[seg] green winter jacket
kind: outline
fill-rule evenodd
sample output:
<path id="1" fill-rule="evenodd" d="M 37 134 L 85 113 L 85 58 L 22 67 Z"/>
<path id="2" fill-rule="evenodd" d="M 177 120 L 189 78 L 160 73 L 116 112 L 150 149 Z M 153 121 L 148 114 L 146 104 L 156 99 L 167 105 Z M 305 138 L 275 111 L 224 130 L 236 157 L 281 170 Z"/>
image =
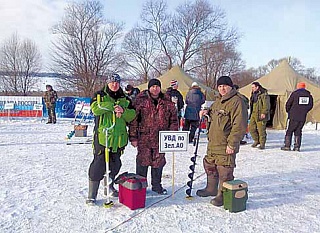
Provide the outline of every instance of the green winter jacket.
<path id="1" fill-rule="evenodd" d="M 232 89 L 229 93 L 224 96 L 219 98 L 213 103 L 208 112 L 210 119 L 208 131 L 208 146 L 207 151 L 208 155 L 213 154 L 226 155 L 226 150 L 227 144 L 230 148 L 234 149 L 235 153 L 239 152 L 240 141 L 242 140 L 246 132 L 248 115 L 247 111 L 247 107 L 245 103 L 242 98 L 238 95 L 236 90 Z"/>
<path id="2" fill-rule="evenodd" d="M 268 94 L 266 89 L 262 88 L 259 89 L 258 94 L 257 100 L 255 103 L 253 100 L 253 95 L 251 95 L 250 102 L 250 118 L 252 116 L 259 121 L 266 121 L 270 120 L 270 98 Z M 259 118 L 261 114 L 265 114 L 266 117 L 263 119 Z"/>
<path id="3" fill-rule="evenodd" d="M 121 88 L 117 91 L 113 99 L 110 95 L 110 91 L 107 86 L 102 90 L 95 94 L 91 101 L 91 109 L 95 117 L 94 139 L 97 138 L 100 145 L 106 146 L 106 134 L 105 130 L 115 124 L 112 128 L 108 130 L 108 148 L 112 148 L 112 152 L 116 152 L 118 148 L 122 148 L 126 146 L 128 142 L 127 123 L 131 122 L 135 118 L 136 114 L 129 99 L 125 96 Z M 121 106 L 124 110 L 124 111 L 120 118 L 117 118 L 114 113 L 114 108 L 115 104 Z M 99 108 L 98 99 L 100 96 L 100 106 Z"/>

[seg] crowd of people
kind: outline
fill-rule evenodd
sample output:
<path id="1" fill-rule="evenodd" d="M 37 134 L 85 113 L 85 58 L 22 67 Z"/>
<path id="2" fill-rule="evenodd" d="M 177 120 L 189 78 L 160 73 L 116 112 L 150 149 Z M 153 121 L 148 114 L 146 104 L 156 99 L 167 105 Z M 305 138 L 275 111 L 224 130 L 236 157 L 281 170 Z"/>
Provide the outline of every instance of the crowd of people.
<path id="1" fill-rule="evenodd" d="M 135 167 L 137 175 L 147 177 L 149 167 L 151 167 L 151 190 L 162 195 L 167 194 L 167 190 L 162 186 L 162 172 L 166 162 L 165 153 L 159 153 L 159 131 L 178 131 L 183 120 L 182 131 L 189 131 L 189 143 L 193 142 L 195 134 L 204 115 L 208 118 L 207 131 L 208 142 L 207 147 L 207 152 L 203 160 L 203 164 L 207 179 L 206 187 L 197 190 L 196 194 L 200 197 L 214 196 L 210 203 L 216 206 L 223 206 L 222 183 L 234 179 L 233 173 L 236 165 L 236 155 L 239 151 L 240 145 L 247 143 L 242 140 L 248 133 L 248 129 L 253 140 L 252 147 L 257 147 L 261 150 L 266 150 L 267 134 L 267 123 L 270 119 L 271 106 L 268 91 L 258 82 L 252 82 L 251 87 L 251 95 L 249 99 L 238 91 L 239 86 L 235 84 L 229 76 L 221 76 L 217 81 L 217 87 L 219 95 L 208 110 L 200 108 L 205 102 L 205 96 L 197 82 L 193 82 L 184 100 L 183 96 L 179 90 L 179 84 L 177 80 L 171 80 L 170 85 L 163 93 L 162 84 L 159 79 L 150 79 L 146 90 L 141 90 L 129 84 L 125 88 L 125 92 L 121 87 L 121 77 L 117 74 L 112 74 L 100 91 L 96 92 L 91 100 L 90 106 L 95 119 L 93 135 L 93 158 L 88 171 L 89 182 L 88 197 L 86 201 L 88 205 L 95 205 L 101 179 L 104 180 L 104 194 L 118 197 L 118 192 L 115 186 L 115 180 L 122 166 L 121 157 L 128 143 L 137 148 L 136 162 Z M 293 134 L 294 138 L 293 151 L 300 151 L 302 136 L 302 129 L 305 123 L 307 113 L 313 108 L 313 99 L 304 82 L 298 82 L 296 90 L 292 92 L 286 103 L 286 111 L 288 115 L 287 127 L 283 146 L 281 150 L 290 151 Z M 55 105 L 58 97 L 51 85 L 47 85 L 43 98 L 48 110 L 48 123 L 56 124 Z M 108 165 L 109 181 L 105 176 L 107 170 Z M 106 162 L 106 153 L 109 157 Z"/>

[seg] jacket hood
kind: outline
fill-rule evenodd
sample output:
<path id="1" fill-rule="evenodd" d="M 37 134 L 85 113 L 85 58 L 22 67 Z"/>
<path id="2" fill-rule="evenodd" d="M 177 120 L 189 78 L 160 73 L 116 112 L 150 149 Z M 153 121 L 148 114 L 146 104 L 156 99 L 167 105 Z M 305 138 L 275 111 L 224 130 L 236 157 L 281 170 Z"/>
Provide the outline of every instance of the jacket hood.
<path id="1" fill-rule="evenodd" d="M 223 96 L 220 95 L 221 102 L 227 101 L 228 100 L 234 96 L 237 95 L 237 91 L 235 89 L 231 89 L 230 92 Z"/>

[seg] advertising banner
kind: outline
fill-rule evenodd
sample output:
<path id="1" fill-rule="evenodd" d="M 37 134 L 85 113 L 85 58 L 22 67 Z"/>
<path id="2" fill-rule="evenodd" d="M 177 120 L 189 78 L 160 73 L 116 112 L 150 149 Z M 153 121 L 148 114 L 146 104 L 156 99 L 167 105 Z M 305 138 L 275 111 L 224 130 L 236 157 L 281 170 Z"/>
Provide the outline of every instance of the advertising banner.
<path id="1" fill-rule="evenodd" d="M 42 105 L 42 97 L 19 96 L 0 96 L 0 117 L 6 116 L 15 117 L 41 117 L 42 115 L 42 110 L 36 109 L 33 107 L 38 104 Z M 8 109 L 9 104 L 13 108 Z"/>

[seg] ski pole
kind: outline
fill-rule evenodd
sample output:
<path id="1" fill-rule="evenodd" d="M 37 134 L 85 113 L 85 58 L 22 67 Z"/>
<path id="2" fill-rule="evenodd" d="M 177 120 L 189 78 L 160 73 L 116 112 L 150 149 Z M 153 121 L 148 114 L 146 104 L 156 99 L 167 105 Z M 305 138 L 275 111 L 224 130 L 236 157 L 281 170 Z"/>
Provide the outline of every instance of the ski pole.
<path id="1" fill-rule="evenodd" d="M 112 111 L 112 125 L 109 127 L 104 128 L 106 140 L 105 151 L 105 157 L 106 167 L 105 178 L 107 181 L 107 188 L 106 186 L 107 192 L 107 199 L 105 203 L 103 205 L 104 207 L 109 208 L 113 206 L 113 201 L 110 200 L 110 196 L 109 181 L 109 157 L 108 138 L 108 131 L 112 129 L 115 125 L 115 113 L 116 112 Z M 100 104 L 101 99 L 100 95 L 97 95 L 97 99 L 98 107 L 101 109 L 105 110 L 110 111 L 109 109 L 105 108 L 103 108 Z"/>

